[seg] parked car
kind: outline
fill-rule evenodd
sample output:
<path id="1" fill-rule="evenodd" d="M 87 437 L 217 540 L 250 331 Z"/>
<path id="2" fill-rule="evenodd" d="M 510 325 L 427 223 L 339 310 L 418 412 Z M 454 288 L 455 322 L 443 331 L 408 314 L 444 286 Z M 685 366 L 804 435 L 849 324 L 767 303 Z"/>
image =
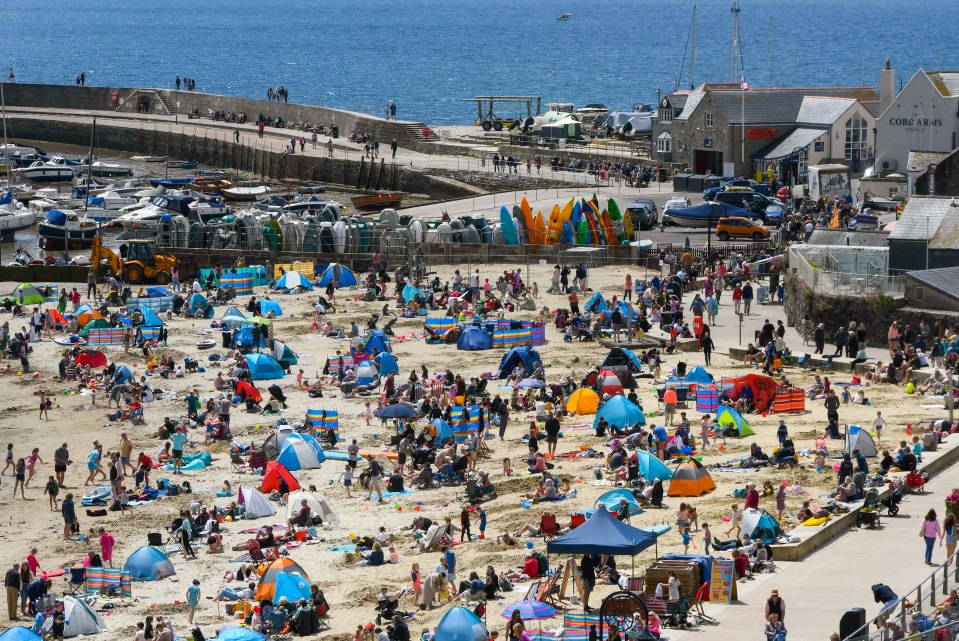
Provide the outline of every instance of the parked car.
<path id="1" fill-rule="evenodd" d="M 784 209 L 783 205 L 778 200 L 772 199 L 762 194 L 752 191 L 733 190 L 718 192 L 713 200 L 748 210 L 759 216 L 772 225 L 772 221 L 767 220 L 767 210 L 771 211 L 769 216 L 781 222 Z"/>
<path id="2" fill-rule="evenodd" d="M 735 180 L 728 180 L 721 182 L 720 186 L 708 189 L 703 192 L 704 199 L 708 201 L 713 199 L 717 194 L 723 191 L 732 190 L 732 188 L 745 188 L 767 196 L 769 192 L 768 185 L 753 180 L 745 179 L 737 179 Z"/>
<path id="3" fill-rule="evenodd" d="M 689 198 L 680 196 L 674 196 L 665 203 L 663 211 L 664 214 L 671 209 L 685 209 L 691 207 L 692 204 Z"/>
<path id="4" fill-rule="evenodd" d="M 741 217 L 725 217 L 720 219 L 715 229 L 718 238 L 723 241 L 727 241 L 733 238 L 747 238 L 756 241 L 764 240 L 769 238 L 770 234 L 769 230 L 758 223 L 750 219 Z"/>
<path id="5" fill-rule="evenodd" d="M 659 222 L 659 212 L 656 203 L 650 199 L 637 199 L 635 202 L 627 207 L 627 211 L 631 218 L 634 227 L 640 229 L 652 229 Z"/>

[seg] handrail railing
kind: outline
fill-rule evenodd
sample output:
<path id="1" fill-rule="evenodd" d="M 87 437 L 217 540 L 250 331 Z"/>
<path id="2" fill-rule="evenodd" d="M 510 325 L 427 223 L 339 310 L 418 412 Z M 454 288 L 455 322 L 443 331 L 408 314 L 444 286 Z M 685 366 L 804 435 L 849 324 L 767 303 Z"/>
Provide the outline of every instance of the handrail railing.
<path id="1" fill-rule="evenodd" d="M 845 637 L 841 641 L 889 641 L 893 634 L 890 628 L 884 625 L 877 630 L 870 632 L 871 626 L 875 623 L 895 619 L 904 631 L 908 631 L 908 623 L 913 612 L 918 612 L 924 615 L 930 614 L 937 609 L 936 597 L 938 593 L 948 595 L 951 589 L 959 589 L 959 552 L 955 552 L 951 557 L 937 567 L 914 587 L 904 594 L 900 595 L 897 604 L 891 609 L 886 606 L 863 626 Z M 905 638 L 936 638 L 934 637 L 923 637 L 927 632 Z M 959 621 L 952 621 L 948 625 L 955 627 Z M 950 577 L 953 581 L 950 588 Z"/>

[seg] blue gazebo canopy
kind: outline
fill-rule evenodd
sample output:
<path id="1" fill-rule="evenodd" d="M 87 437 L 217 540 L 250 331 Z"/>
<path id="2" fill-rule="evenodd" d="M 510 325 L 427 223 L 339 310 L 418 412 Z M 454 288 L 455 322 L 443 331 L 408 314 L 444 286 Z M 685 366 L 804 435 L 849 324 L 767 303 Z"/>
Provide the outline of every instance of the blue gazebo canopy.
<path id="1" fill-rule="evenodd" d="M 547 550 L 550 554 L 555 553 L 575 555 L 576 554 L 604 554 L 633 556 L 656 544 L 656 535 L 631 526 L 618 520 L 604 506 L 599 505 L 591 518 L 582 525 L 563 536 L 547 542 Z"/>

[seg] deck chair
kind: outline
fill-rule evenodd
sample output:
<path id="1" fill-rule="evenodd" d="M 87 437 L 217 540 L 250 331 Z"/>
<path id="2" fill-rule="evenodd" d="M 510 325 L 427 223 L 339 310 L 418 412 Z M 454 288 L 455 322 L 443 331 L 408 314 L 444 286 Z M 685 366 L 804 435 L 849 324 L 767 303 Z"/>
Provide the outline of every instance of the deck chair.
<path id="1" fill-rule="evenodd" d="M 571 515 L 571 529 L 574 529 L 585 523 L 586 519 L 585 514 L 581 513 L 575 513 Z"/>
<path id="2" fill-rule="evenodd" d="M 555 514 L 545 514 L 541 516 L 540 527 L 544 540 L 545 541 L 556 536 L 558 534 L 559 530 Z"/>
<path id="3" fill-rule="evenodd" d="M 247 464 L 242 455 L 237 451 L 230 450 L 230 454 L 231 468 L 231 472 L 238 472 L 247 469 Z"/>
<path id="4" fill-rule="evenodd" d="M 645 576 L 638 576 L 636 577 L 627 577 L 627 590 L 634 593 L 641 594 L 645 593 Z"/>
<path id="5" fill-rule="evenodd" d="M 710 623 L 715 623 L 716 619 L 707 615 L 704 610 L 703 603 L 707 598 L 709 590 L 709 582 L 704 582 L 696 592 L 690 605 L 690 609 L 695 611 L 700 620 Z"/>
<path id="6" fill-rule="evenodd" d="M 70 568 L 69 577 L 67 585 L 68 592 L 63 593 L 75 596 L 78 595 L 84 595 L 86 592 L 86 568 Z"/>
<path id="7" fill-rule="evenodd" d="M 544 582 L 542 582 L 537 592 L 536 600 L 545 603 L 549 603 L 555 607 L 559 606 L 556 596 L 559 591 L 558 581 L 562 574 L 561 568 L 557 568 L 555 572 Z"/>
<path id="8" fill-rule="evenodd" d="M 318 630 L 322 631 L 331 629 L 329 614 L 329 607 L 325 602 L 315 607 L 315 611 L 318 622 Z"/>
<path id="9" fill-rule="evenodd" d="M 523 600 L 535 600 L 538 594 L 540 585 L 541 585 L 542 581 L 536 580 L 531 582 L 527 592 L 523 598 Z"/>

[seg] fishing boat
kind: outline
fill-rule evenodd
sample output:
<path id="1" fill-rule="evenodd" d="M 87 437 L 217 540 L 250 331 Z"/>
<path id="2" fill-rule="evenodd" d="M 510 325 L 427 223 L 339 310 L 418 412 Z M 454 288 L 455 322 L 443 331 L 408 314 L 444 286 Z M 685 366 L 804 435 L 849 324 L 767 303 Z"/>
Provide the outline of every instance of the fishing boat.
<path id="1" fill-rule="evenodd" d="M 254 201 L 267 195 L 270 191 L 268 187 L 261 185 L 257 186 L 239 186 L 222 189 L 223 196 L 226 200 L 235 201 L 243 201 L 245 202 Z"/>
<path id="2" fill-rule="evenodd" d="M 351 202 L 356 209 L 363 211 L 377 211 L 388 208 L 396 208 L 400 206 L 405 196 L 404 192 L 384 191 L 378 191 L 371 194 L 351 197 Z"/>
<path id="3" fill-rule="evenodd" d="M 103 177 L 120 177 L 132 175 L 133 171 L 132 167 L 111 163 L 107 163 L 98 160 L 89 165 L 81 164 L 77 169 L 79 173 L 84 174 L 88 173 L 92 176 Z"/>
<path id="4" fill-rule="evenodd" d="M 167 163 L 167 167 L 173 169 L 193 169 L 197 168 L 199 163 L 197 161 L 179 160 L 168 160 Z"/>
<path id="5" fill-rule="evenodd" d="M 714 225 L 723 217 L 731 216 L 751 218 L 758 218 L 756 214 L 741 208 L 721 202 L 710 201 L 699 205 L 683 209 L 670 209 L 662 214 L 663 226 L 675 226 L 695 228 L 706 228 Z"/>
<path id="6" fill-rule="evenodd" d="M 84 248 L 92 246 L 99 225 L 93 220 L 86 217 L 81 217 L 76 211 L 52 209 L 48 212 L 47 218 L 37 224 L 37 232 L 40 239 L 40 245 L 44 250 L 72 248 Z"/>
<path id="7" fill-rule="evenodd" d="M 131 159 L 132 160 L 140 162 L 155 163 L 159 163 L 167 161 L 167 156 L 158 156 L 140 155 L 132 156 Z"/>
<path id="8" fill-rule="evenodd" d="M 74 179 L 76 175 L 76 170 L 62 157 L 54 157 L 47 161 L 36 161 L 25 167 L 12 170 L 11 175 L 33 182 L 68 182 Z"/>
<path id="9" fill-rule="evenodd" d="M 325 193 L 326 189 L 326 185 L 308 185 L 300 187 L 297 191 L 300 194 L 312 195 Z"/>
<path id="10" fill-rule="evenodd" d="M 202 193 L 208 194 L 221 193 L 225 190 L 233 187 L 233 183 L 228 180 L 210 180 L 199 178 L 188 185 L 189 188 Z"/>
<path id="11" fill-rule="evenodd" d="M 557 19 L 559 21 L 567 22 L 571 20 L 572 16 L 572 14 L 567 12 L 559 16 Z"/>

